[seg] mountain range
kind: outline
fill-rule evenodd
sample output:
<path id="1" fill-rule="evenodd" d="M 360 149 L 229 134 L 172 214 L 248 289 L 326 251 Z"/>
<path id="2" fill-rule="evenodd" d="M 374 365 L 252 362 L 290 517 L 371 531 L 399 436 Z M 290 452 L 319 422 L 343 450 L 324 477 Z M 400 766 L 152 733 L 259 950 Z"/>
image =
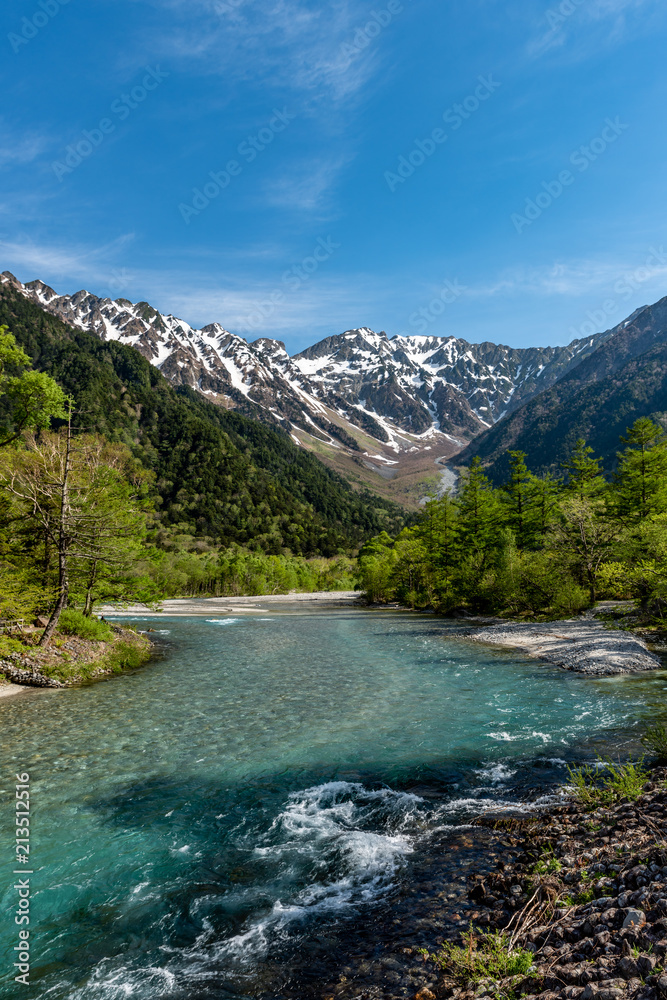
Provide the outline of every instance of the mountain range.
<path id="1" fill-rule="evenodd" d="M 509 447 L 525 450 L 537 470 L 554 469 L 577 436 L 586 436 L 608 458 L 633 413 L 667 411 L 662 377 L 663 351 L 667 362 L 667 299 L 638 311 L 614 328 L 560 347 L 513 348 L 488 342 L 476 345 L 455 337 L 391 336 L 362 327 L 329 337 L 290 357 L 281 341 L 263 338 L 250 343 L 214 322 L 199 329 L 146 303 L 98 297 L 84 290 L 62 296 L 38 279 L 24 284 L 6 270 L 0 282 L 74 328 L 135 348 L 175 386 L 187 386 L 220 406 L 288 431 L 295 443 L 311 451 L 351 481 L 404 503 L 417 503 L 428 481 L 436 482 L 447 460 L 465 461 L 479 453 L 496 479 L 504 472 L 503 452 Z"/>

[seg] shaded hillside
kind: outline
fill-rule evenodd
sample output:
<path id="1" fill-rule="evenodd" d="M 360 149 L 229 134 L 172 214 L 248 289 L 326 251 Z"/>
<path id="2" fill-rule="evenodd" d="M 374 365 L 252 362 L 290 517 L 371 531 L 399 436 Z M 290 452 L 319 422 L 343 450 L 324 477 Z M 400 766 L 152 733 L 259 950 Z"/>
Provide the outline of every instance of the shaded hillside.
<path id="1" fill-rule="evenodd" d="M 487 474 L 495 483 L 505 479 L 507 474 L 507 449 L 526 451 L 528 465 L 535 472 L 557 472 L 578 438 L 584 437 L 602 458 L 608 470 L 614 466 L 619 436 L 640 416 L 652 416 L 659 420 L 667 409 L 667 296 L 654 305 L 645 308 L 615 329 L 610 337 L 593 353 L 550 388 L 539 394 L 502 421 L 475 439 L 458 458 L 465 464 L 477 454 L 487 467 Z"/>
<path id="2" fill-rule="evenodd" d="M 104 343 L 97 336 L 69 326 L 5 285 L 0 290 L 0 324 L 6 324 L 33 360 L 36 368 L 51 375 L 76 399 L 77 407 L 76 428 L 94 431 L 128 444 L 141 463 L 155 475 L 163 523 L 226 545 L 234 542 L 274 553 L 286 549 L 298 554 L 332 554 L 353 547 L 384 528 L 400 527 L 403 512 L 398 507 L 371 494 L 355 493 L 344 480 L 294 444 L 286 433 L 272 429 L 210 403 L 202 395 L 185 387 L 175 388 L 135 349 L 114 341 Z"/>

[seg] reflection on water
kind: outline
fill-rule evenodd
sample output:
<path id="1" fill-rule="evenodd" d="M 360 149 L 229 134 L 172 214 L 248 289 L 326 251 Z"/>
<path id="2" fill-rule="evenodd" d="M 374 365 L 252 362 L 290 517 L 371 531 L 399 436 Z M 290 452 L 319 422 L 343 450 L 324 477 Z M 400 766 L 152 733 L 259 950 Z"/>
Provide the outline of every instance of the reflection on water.
<path id="1" fill-rule="evenodd" d="M 0 820 L 2 833 L 11 838 L 9 799 L 16 770 L 31 771 L 34 882 L 33 967 L 36 995 L 62 1000 L 175 997 L 271 995 L 271 977 L 282 975 L 298 949 L 325 948 L 326 935 L 391 897 L 436 832 L 462 823 L 485 807 L 519 808 L 527 789 L 546 789 L 561 777 L 571 755 L 630 746 L 639 719 L 664 699 L 665 676 L 594 680 L 449 638 L 450 626 L 429 617 L 346 612 L 259 617 L 159 620 L 165 656 L 141 671 L 78 690 L 36 692 L 0 703 L 3 805 Z M 0 930 L 5 969 L 14 944 L 13 930 L 5 920 Z"/>

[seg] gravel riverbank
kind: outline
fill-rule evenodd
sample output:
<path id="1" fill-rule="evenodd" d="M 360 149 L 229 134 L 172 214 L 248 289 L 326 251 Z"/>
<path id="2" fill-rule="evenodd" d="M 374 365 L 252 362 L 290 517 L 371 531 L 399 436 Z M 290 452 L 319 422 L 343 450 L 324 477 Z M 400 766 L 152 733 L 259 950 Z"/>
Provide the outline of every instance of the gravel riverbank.
<path id="1" fill-rule="evenodd" d="M 632 633 L 616 628 L 608 628 L 601 621 L 575 619 L 543 623 L 499 623 L 473 631 L 466 629 L 464 635 L 474 641 L 514 649 L 562 668 L 588 675 L 601 676 L 636 673 L 663 667 L 661 659 L 649 650 L 644 640 Z"/>

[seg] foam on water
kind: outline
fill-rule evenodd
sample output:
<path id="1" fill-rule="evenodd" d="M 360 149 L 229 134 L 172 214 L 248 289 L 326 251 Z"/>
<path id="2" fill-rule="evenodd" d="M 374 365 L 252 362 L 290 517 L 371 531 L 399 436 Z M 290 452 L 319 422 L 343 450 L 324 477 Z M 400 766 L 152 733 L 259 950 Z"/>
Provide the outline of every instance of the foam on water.
<path id="1" fill-rule="evenodd" d="M 389 789 L 369 790 L 359 783 L 336 781 L 291 794 L 284 809 L 278 814 L 254 851 L 256 857 L 269 858 L 274 866 L 295 876 L 305 868 L 311 870 L 317 880 L 305 885 L 290 897 L 276 900 L 270 912 L 258 920 L 252 920 L 242 932 L 215 947 L 216 961 L 225 956 L 255 961 L 268 949 L 273 939 L 283 939 L 293 925 L 302 925 L 313 917 L 348 913 L 385 897 L 405 856 L 413 850 L 415 836 L 430 811 L 418 796 Z"/>

